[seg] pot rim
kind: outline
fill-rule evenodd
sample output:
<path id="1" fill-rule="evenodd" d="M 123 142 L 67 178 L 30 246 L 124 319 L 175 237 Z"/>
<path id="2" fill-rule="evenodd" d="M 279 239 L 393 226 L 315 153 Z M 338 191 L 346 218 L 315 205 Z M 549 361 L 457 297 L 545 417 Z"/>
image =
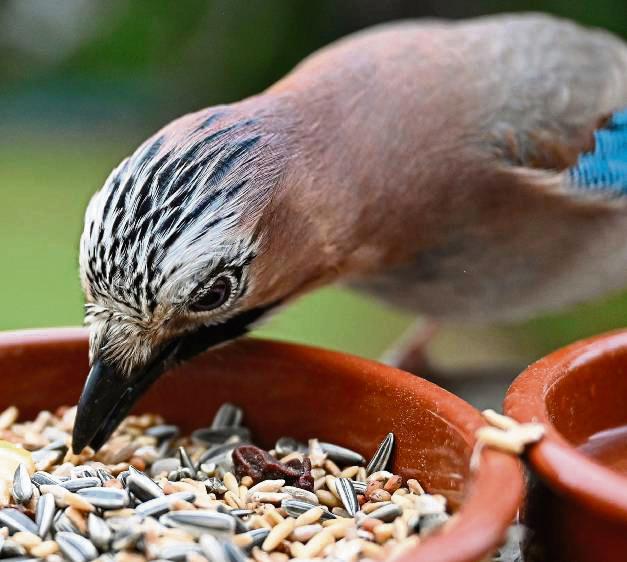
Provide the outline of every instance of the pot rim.
<path id="1" fill-rule="evenodd" d="M 403 562 L 468 562 L 476 560 L 490 553 L 499 545 L 516 514 L 521 503 L 524 489 L 522 467 L 517 458 L 498 451 L 483 449 L 480 455 L 478 469 L 470 478 L 467 495 L 447 532 L 433 535 L 418 547 L 409 551 L 401 557 Z M 432 383 L 408 373 L 380 363 L 348 354 L 300 344 L 282 342 L 260 338 L 251 338 L 254 348 L 270 353 L 278 352 L 329 367 L 341 362 L 353 371 L 384 378 L 393 374 L 396 380 L 405 380 L 408 386 L 423 388 L 435 394 L 431 400 L 439 415 L 458 431 L 471 447 L 475 444 L 474 432 L 485 423 L 479 412 L 465 401 Z M 82 343 L 88 340 L 88 332 L 85 328 L 68 327 L 0 332 L 0 358 L 20 347 L 56 345 L 62 342 Z M 454 552 L 450 552 L 450 540 L 454 536 Z"/>
<path id="2" fill-rule="evenodd" d="M 506 393 L 503 412 L 520 422 L 541 422 L 547 427 L 546 436 L 528 450 L 527 457 L 536 473 L 555 490 L 564 495 L 574 497 L 592 511 L 609 518 L 627 520 L 627 478 L 578 451 L 558 430 L 552 422 L 545 398 L 553 386 L 576 369 L 602 356 L 627 347 L 627 330 L 623 329 L 606 333 L 575 342 L 548 355 L 531 365 L 517 377 Z"/>

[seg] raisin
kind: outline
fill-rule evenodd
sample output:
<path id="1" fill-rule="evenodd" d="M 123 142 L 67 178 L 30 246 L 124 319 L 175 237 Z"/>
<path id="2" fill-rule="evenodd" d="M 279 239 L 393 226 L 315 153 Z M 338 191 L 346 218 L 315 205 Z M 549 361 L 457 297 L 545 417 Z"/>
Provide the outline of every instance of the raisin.
<path id="1" fill-rule="evenodd" d="M 286 463 L 282 463 L 270 455 L 267 451 L 251 445 L 245 445 L 235 449 L 232 454 L 235 476 L 240 479 L 248 475 L 254 483 L 270 479 L 284 479 L 287 485 L 298 487 L 313 492 L 313 478 L 311 474 L 311 460 L 305 457 L 302 462 L 298 459 L 292 459 Z"/>

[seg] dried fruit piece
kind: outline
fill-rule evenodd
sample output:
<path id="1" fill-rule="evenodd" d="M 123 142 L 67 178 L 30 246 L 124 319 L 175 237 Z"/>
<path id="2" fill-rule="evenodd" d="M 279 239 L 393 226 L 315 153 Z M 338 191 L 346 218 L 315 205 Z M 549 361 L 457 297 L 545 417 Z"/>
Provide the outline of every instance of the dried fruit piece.
<path id="1" fill-rule="evenodd" d="M 313 478 L 311 474 L 311 461 L 306 457 L 302 460 L 292 459 L 286 463 L 282 463 L 260 448 L 250 445 L 244 445 L 235 449 L 232 455 L 235 474 L 240 480 L 247 475 L 256 483 L 265 480 L 274 480 L 283 479 L 287 485 L 298 487 L 313 492 Z"/>

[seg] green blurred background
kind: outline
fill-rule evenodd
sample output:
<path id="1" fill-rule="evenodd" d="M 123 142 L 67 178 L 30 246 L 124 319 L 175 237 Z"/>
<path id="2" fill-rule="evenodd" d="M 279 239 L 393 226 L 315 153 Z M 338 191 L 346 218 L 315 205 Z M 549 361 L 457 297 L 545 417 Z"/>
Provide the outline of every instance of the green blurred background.
<path id="1" fill-rule="evenodd" d="M 265 88 L 317 48 L 352 31 L 393 19 L 429 16 L 458 18 L 503 11 L 538 10 L 551 12 L 627 35 L 627 12 L 625 0 L 574 1 L 570 0 L 504 1 L 433 0 L 429 1 L 339 0 L 310 1 L 158 0 L 0 0 L 0 295 L 0 329 L 77 324 L 82 321 L 82 302 L 77 273 L 77 246 L 85 204 L 115 164 L 150 133 L 176 116 L 208 105 L 236 100 Z M 261 331 L 274 337 L 303 341 L 376 357 L 403 332 L 411 318 L 339 289 L 329 289 L 306 298 L 280 313 Z M 460 336 L 443 337 L 442 352 L 457 357 L 477 353 L 509 353 L 532 357 L 578 337 L 625 324 L 627 298 L 620 295 L 573 311 L 498 330 L 468 330 Z"/>

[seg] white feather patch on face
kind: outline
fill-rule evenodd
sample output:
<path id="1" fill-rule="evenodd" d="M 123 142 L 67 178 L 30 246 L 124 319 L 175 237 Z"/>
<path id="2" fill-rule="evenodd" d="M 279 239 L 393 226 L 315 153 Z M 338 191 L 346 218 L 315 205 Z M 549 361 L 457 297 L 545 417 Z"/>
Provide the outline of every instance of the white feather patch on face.
<path id="1" fill-rule="evenodd" d="M 223 321 L 238 304 L 231 301 L 229 310 L 219 310 L 212 314 L 191 315 L 187 310 L 190 296 L 200 284 L 207 283 L 221 271 L 236 269 L 246 276 L 248 266 L 258 249 L 257 223 L 268 200 L 273 174 L 264 167 L 264 141 L 251 121 L 227 124 L 219 129 L 211 128 L 209 132 L 197 124 L 180 139 L 180 130 L 174 136 L 171 125 L 150 139 L 115 169 L 88 205 L 80 247 L 80 274 L 87 301 L 86 322 L 92 330 L 91 356 L 103 356 L 119 365 L 126 372 L 147 361 L 159 343 L 200 323 L 204 324 Z M 249 289 L 254 285 L 251 280 L 246 284 Z"/>

